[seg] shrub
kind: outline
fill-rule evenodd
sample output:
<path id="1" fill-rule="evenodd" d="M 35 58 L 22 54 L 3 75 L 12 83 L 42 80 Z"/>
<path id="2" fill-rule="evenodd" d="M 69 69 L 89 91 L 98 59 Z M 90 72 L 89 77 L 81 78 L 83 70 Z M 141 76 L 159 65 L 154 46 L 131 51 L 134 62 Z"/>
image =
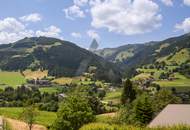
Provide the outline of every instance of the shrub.
<path id="1" fill-rule="evenodd" d="M 77 130 L 83 125 L 90 122 L 94 121 L 95 117 L 94 116 L 90 106 L 85 98 L 81 97 L 78 95 L 74 96 L 71 96 L 66 99 L 62 104 L 57 114 L 57 118 L 52 127 L 53 130 Z"/>

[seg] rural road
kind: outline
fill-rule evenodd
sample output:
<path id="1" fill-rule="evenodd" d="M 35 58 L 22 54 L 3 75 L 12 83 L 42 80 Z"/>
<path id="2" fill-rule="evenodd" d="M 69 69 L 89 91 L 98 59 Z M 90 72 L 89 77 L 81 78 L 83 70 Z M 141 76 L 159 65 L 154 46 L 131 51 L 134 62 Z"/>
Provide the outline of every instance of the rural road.
<path id="1" fill-rule="evenodd" d="M 0 115 L 0 130 L 3 130 L 3 119 Z"/>
<path id="2" fill-rule="evenodd" d="M 6 119 L 10 124 L 12 128 L 12 130 L 28 130 L 28 125 L 27 127 L 26 123 L 23 122 L 18 120 L 7 118 Z M 35 124 L 32 129 L 33 130 L 47 130 L 44 126 L 38 125 Z"/>

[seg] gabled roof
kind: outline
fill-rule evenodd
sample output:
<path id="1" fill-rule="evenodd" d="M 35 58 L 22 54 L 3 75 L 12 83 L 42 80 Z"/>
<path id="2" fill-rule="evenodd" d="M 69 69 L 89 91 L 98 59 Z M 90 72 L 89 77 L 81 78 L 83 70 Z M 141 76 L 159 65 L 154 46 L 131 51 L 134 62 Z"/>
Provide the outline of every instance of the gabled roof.
<path id="1" fill-rule="evenodd" d="M 148 126 L 149 127 L 159 127 L 159 126 L 161 127 L 177 125 L 183 124 L 186 125 L 190 125 L 190 105 L 180 104 L 170 104 L 167 106 L 157 115 Z"/>

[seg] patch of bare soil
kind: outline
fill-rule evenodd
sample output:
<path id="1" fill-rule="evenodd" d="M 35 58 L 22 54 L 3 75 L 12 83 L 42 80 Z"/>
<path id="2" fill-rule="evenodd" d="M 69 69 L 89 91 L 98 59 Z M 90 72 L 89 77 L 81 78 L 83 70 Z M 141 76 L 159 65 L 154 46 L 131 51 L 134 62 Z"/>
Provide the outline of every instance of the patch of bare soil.
<path id="1" fill-rule="evenodd" d="M 113 113 L 109 113 L 101 114 L 103 116 L 108 116 L 113 117 L 117 114 L 114 112 Z"/>
<path id="2" fill-rule="evenodd" d="M 26 123 L 22 121 L 17 120 L 8 118 L 5 119 L 10 123 L 10 124 L 12 128 L 12 130 L 29 130 L 29 129 Z M 33 130 L 47 130 L 46 127 L 45 127 L 41 125 L 34 125 L 32 129 Z"/>

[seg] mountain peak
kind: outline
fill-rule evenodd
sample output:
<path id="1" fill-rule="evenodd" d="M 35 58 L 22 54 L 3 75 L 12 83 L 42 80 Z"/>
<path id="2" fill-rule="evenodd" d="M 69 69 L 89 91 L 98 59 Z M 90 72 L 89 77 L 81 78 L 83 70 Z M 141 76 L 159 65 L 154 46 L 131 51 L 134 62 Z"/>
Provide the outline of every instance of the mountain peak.
<path id="1" fill-rule="evenodd" d="M 97 50 L 97 49 L 99 45 L 96 39 L 93 39 L 93 40 L 89 48 L 90 51 L 94 51 Z"/>

